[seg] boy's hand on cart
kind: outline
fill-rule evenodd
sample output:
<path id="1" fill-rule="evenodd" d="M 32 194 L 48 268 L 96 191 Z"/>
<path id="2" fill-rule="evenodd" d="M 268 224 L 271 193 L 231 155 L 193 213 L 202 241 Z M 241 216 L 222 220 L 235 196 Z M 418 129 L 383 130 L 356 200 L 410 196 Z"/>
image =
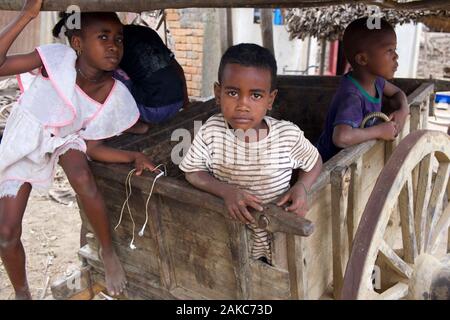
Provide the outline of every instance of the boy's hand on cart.
<path id="1" fill-rule="evenodd" d="M 390 122 L 385 122 L 377 125 L 378 129 L 379 129 L 380 133 L 378 137 L 383 140 L 389 141 L 394 140 L 398 134 L 398 132 L 397 123 L 393 121 L 388 121 Z"/>
<path id="2" fill-rule="evenodd" d="M 392 113 L 389 117 L 389 118 L 397 124 L 397 132 L 401 131 L 402 130 L 405 123 L 407 117 L 409 113 L 407 110 L 408 109 L 401 109 Z"/>
<path id="3" fill-rule="evenodd" d="M 277 206 L 285 206 L 285 210 L 296 214 L 304 218 L 308 210 L 307 199 L 307 191 L 305 187 L 302 183 L 296 183 L 293 187 L 284 194 L 277 203 Z M 287 205 L 290 201 L 290 205 L 288 207 Z"/>
<path id="4" fill-rule="evenodd" d="M 22 9 L 22 12 L 32 19 L 33 19 L 38 16 L 41 9 L 43 0 L 26 0 Z"/>
<path id="5" fill-rule="evenodd" d="M 145 154 L 138 152 L 136 152 L 135 155 L 134 163 L 136 170 L 136 175 L 140 176 L 145 169 L 149 169 L 150 171 L 154 171 L 155 167 L 154 165 L 148 158 Z"/>
<path id="6" fill-rule="evenodd" d="M 223 192 L 223 198 L 227 209 L 229 213 L 232 218 L 241 222 L 245 224 L 251 223 L 255 223 L 255 220 L 246 207 L 251 207 L 259 211 L 263 211 L 262 202 L 260 199 L 253 195 L 234 186 L 230 186 Z"/>

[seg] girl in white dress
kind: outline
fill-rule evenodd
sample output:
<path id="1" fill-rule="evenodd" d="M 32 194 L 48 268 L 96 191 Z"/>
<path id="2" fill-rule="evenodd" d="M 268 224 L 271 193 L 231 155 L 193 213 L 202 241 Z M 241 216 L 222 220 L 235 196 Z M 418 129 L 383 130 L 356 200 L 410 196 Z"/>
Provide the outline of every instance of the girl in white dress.
<path id="1" fill-rule="evenodd" d="M 60 44 L 45 45 L 28 54 L 6 56 L 11 45 L 27 24 L 38 15 L 42 4 L 42 0 L 27 0 L 20 14 L 0 32 L 0 76 L 19 74 L 19 84 L 23 93 L 14 107 L 8 120 L 0 146 L 0 255 L 15 291 L 17 299 L 31 299 L 26 277 L 24 249 L 21 242 L 22 220 L 31 188 L 44 192 L 52 185 L 56 163 L 61 165 L 77 195 L 101 245 L 100 254 L 105 267 L 106 286 L 110 294 L 117 295 L 123 291 L 126 284 L 125 273 L 112 245 L 109 223 L 104 202 L 89 168 L 87 156 L 94 161 L 124 163 L 134 162 L 138 176 L 146 169 L 154 170 L 154 166 L 143 153 L 112 149 L 102 144 L 100 140 L 117 135 L 133 126 L 140 117 L 135 101 L 124 85 L 112 78 L 112 72 L 119 65 L 123 52 L 122 24 L 115 13 L 81 13 L 81 30 L 66 30 L 71 47 Z M 53 30 L 58 33 L 66 21 L 62 19 Z"/>

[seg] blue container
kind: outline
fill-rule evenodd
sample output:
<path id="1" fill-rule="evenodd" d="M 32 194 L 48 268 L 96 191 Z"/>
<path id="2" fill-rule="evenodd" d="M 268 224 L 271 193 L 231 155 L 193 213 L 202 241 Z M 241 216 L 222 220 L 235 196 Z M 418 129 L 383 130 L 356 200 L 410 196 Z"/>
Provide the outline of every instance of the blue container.
<path id="1" fill-rule="evenodd" d="M 281 9 L 275 9 L 273 15 L 273 21 L 274 25 L 283 25 L 283 18 Z"/>
<path id="2" fill-rule="evenodd" d="M 450 104 L 450 92 L 438 92 L 440 93 L 436 93 L 435 100 L 436 103 L 445 103 Z"/>

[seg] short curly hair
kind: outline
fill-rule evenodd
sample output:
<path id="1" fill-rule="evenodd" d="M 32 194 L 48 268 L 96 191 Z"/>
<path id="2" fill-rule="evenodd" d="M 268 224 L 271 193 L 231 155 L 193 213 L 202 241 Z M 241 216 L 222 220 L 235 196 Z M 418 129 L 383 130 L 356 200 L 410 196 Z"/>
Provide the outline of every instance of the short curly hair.
<path id="1" fill-rule="evenodd" d="M 218 79 L 221 83 L 224 69 L 227 64 L 238 64 L 243 66 L 260 68 L 269 70 L 271 74 L 271 90 L 276 89 L 277 64 L 273 54 L 267 49 L 258 45 L 249 43 L 244 43 L 232 46 L 226 50 L 221 59 L 218 74 Z"/>
<path id="2" fill-rule="evenodd" d="M 357 54 L 366 50 L 368 46 L 372 43 L 376 43 L 377 39 L 376 38 L 389 32 L 395 32 L 394 28 L 384 19 L 380 17 L 380 28 L 369 28 L 370 22 L 368 17 L 362 17 L 351 22 L 346 28 L 344 32 L 343 39 L 344 52 L 347 59 L 353 67 L 355 62 L 354 59 Z"/>

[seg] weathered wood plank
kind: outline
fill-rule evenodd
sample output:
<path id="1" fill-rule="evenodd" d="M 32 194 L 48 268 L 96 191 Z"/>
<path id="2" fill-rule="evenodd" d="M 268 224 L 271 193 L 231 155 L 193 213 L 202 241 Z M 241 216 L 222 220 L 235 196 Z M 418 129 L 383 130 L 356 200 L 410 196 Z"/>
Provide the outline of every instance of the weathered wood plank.
<path id="1" fill-rule="evenodd" d="M 346 256 L 345 252 L 347 252 L 346 240 L 347 232 L 346 223 L 348 204 L 348 199 L 351 175 L 351 168 L 338 167 L 331 173 L 331 181 L 332 221 L 333 269 L 333 281 L 334 295 L 335 299 L 339 299 L 343 283 L 343 277 L 346 261 Z"/>
<path id="2" fill-rule="evenodd" d="M 446 208 L 445 209 L 438 222 L 437 222 L 432 234 L 429 248 L 429 252 L 433 253 L 439 245 L 438 240 L 441 235 L 447 230 L 448 232 L 447 249 L 447 253 L 449 253 L 450 243 L 450 204 L 447 204 Z"/>
<path id="3" fill-rule="evenodd" d="M 379 248 L 381 254 L 384 258 L 390 267 L 394 269 L 397 272 L 403 277 L 407 279 L 410 279 L 412 275 L 413 271 L 413 270 L 404 260 L 399 257 L 396 253 L 385 241 L 381 241 L 381 244 Z"/>
<path id="4" fill-rule="evenodd" d="M 278 300 L 289 299 L 291 295 L 289 283 L 289 273 L 285 270 L 279 269 L 257 260 L 251 260 L 250 262 L 251 282 L 253 295 L 251 299 L 260 300 Z"/>
<path id="5" fill-rule="evenodd" d="M 428 205 L 430 197 L 431 191 L 432 169 L 432 165 L 434 154 L 432 153 L 426 156 L 420 164 L 417 190 L 416 194 L 415 217 L 415 223 L 417 242 L 418 249 L 419 253 L 425 252 L 425 236 L 426 220 L 427 216 L 425 212 L 426 212 Z"/>
<path id="6" fill-rule="evenodd" d="M 288 266 L 290 281 L 290 294 L 292 299 L 299 300 L 306 300 L 309 298 L 308 293 L 308 272 L 306 262 L 305 252 L 306 248 L 304 243 L 300 237 L 292 235 L 287 235 L 287 254 Z"/>
<path id="7" fill-rule="evenodd" d="M 421 104 L 420 102 L 416 102 L 410 105 L 410 132 L 413 132 L 420 129 L 421 128 L 423 124 L 422 125 L 421 108 Z"/>
<path id="8" fill-rule="evenodd" d="M 251 273 L 249 264 L 250 262 L 249 250 L 245 225 L 230 220 L 227 224 L 229 232 L 229 244 L 231 252 L 232 260 L 234 267 L 234 271 L 237 284 L 237 289 L 236 298 L 241 299 L 251 299 L 253 296 L 252 287 L 250 283 L 251 279 Z"/>
<path id="9" fill-rule="evenodd" d="M 399 282 L 378 296 L 377 299 L 382 300 L 399 300 L 406 297 L 408 293 L 409 288 L 407 284 L 400 282 Z"/>
<path id="10" fill-rule="evenodd" d="M 423 83 L 411 93 L 407 96 L 407 101 L 409 105 L 417 103 L 422 103 L 428 100 L 427 98 L 434 90 L 434 84 L 429 82 L 424 82 L 426 83 Z"/>
<path id="11" fill-rule="evenodd" d="M 416 257 L 418 253 L 417 247 L 415 230 L 414 223 L 414 198 L 412 178 L 408 178 L 408 179 L 400 194 L 399 201 L 399 207 L 401 222 L 402 236 L 402 240 L 404 252 L 404 258 L 407 263 L 414 263 Z"/>
<path id="12" fill-rule="evenodd" d="M 246 7 L 284 7 L 288 8 L 295 7 L 308 7 L 325 6 L 355 2 L 350 0 L 333 1 L 329 0 L 242 0 L 225 1 L 215 0 L 155 0 L 151 1 L 145 0 L 135 0 L 131 1 L 111 0 L 107 1 L 101 0 L 46 0 L 43 5 L 42 11 L 63 11 L 72 4 L 79 5 L 82 11 L 109 11 L 132 12 L 139 12 L 159 9 L 174 8 L 207 8 Z M 396 8 L 400 10 L 410 10 L 427 9 L 442 10 L 449 9 L 450 6 L 444 2 L 439 0 L 416 1 L 405 3 L 383 2 L 372 1 L 360 1 L 371 3 L 388 8 Z M 21 10 L 23 1 L 19 0 L 0 0 L 0 10 Z"/>
<path id="13" fill-rule="evenodd" d="M 159 254 L 158 257 L 158 261 L 160 265 L 160 273 L 162 282 L 166 289 L 169 291 L 176 287 L 176 281 L 173 262 L 172 260 L 166 232 L 163 227 L 161 215 L 171 209 L 163 203 L 160 196 L 152 195 L 155 197 L 149 204 L 149 211 L 150 217 L 149 222 L 150 232 L 155 234 L 157 241 Z"/>
<path id="14" fill-rule="evenodd" d="M 353 241 L 358 225 L 360 216 L 362 211 L 361 206 L 362 200 L 361 198 L 363 190 L 363 181 L 362 176 L 363 164 L 362 157 L 350 166 L 351 170 L 350 187 L 349 192 L 349 196 L 347 218 L 348 239 L 349 245 L 349 250 L 351 251 Z"/>

